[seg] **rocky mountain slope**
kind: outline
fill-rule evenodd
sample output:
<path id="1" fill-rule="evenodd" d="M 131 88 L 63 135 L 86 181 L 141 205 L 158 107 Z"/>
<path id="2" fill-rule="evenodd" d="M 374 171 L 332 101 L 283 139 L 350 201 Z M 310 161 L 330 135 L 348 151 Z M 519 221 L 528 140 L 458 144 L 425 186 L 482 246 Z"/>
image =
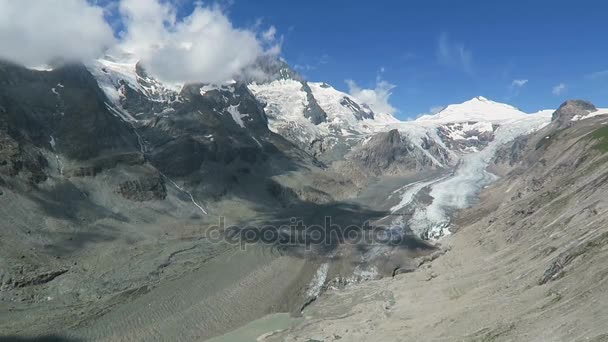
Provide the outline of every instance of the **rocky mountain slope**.
<path id="1" fill-rule="evenodd" d="M 410 222 L 409 227 L 416 226 L 416 233 L 425 235 L 432 226 L 441 236 L 447 215 L 439 207 L 463 208 L 481 187 L 492 180 L 492 176 L 484 175 L 483 170 L 488 163 L 495 150 L 502 144 L 522 135 L 540 129 L 550 121 L 552 111 L 545 111 L 533 114 L 526 114 L 513 107 L 480 97 L 477 97 L 463 103 L 448 106 L 442 111 L 433 115 L 426 115 L 413 121 L 395 123 L 379 126 L 362 141 L 357 144 L 345 155 L 344 159 L 333 164 L 334 169 L 349 176 L 358 184 L 363 184 L 377 176 L 412 174 L 441 171 L 445 172 L 457 169 L 457 173 L 440 184 L 417 184 L 414 188 L 404 190 L 404 200 L 399 210 L 417 203 L 412 203 L 414 195 L 432 185 L 435 189 L 432 195 L 435 203 L 440 203 L 429 212 L 426 208 L 417 211 L 415 221 Z M 461 184 L 456 195 L 448 195 L 440 189 L 453 187 L 455 183 Z"/>
<path id="2" fill-rule="evenodd" d="M 456 233 L 440 240 L 444 255 L 419 259 L 417 271 L 388 279 L 351 286 L 341 291 L 331 291 L 305 310 L 305 319 L 284 331 L 266 334 L 265 341 L 298 341 L 343 339 L 351 341 L 366 341 L 370 335 L 385 341 L 412 340 L 511 341 L 516 340 L 543 341 L 604 341 L 607 333 L 603 323 L 608 319 L 605 303 L 608 284 L 605 266 L 608 256 L 606 245 L 608 211 L 605 196 L 608 171 L 606 161 L 607 118 L 591 104 L 583 101 L 568 101 L 553 114 L 552 122 L 544 128 L 500 147 L 490 166 L 491 170 L 502 175 L 501 179 L 483 190 L 478 204 L 459 213 L 454 224 Z"/>
<path id="3" fill-rule="evenodd" d="M 135 312 L 130 315 L 144 320 L 145 307 L 132 302 L 163 284 L 170 284 L 188 274 L 201 286 L 199 302 L 192 297 L 188 302 L 199 307 L 203 316 L 213 318 L 206 327 L 207 336 L 224 332 L 230 322 L 246 323 L 264 313 L 298 307 L 307 301 L 306 289 L 315 273 L 314 262 L 262 248 L 248 250 L 234 258 L 227 258 L 240 248 L 229 241 L 209 239 L 206 234 L 221 222 L 230 225 L 257 220 L 280 220 L 282 210 L 307 204 L 314 206 L 352 195 L 357 190 L 350 182 L 339 175 L 324 171 L 312 156 L 268 129 L 265 111 L 244 84 L 237 82 L 201 90 L 205 85 L 187 85 L 177 91 L 155 81 L 138 65 L 105 61 L 94 65 L 69 65 L 49 71 L 37 71 L 6 63 L 0 66 L 0 208 L 2 238 L 0 242 L 0 331 L 19 335 L 36 334 L 73 329 L 127 303 Z M 232 310 L 214 312 L 207 304 L 211 298 L 241 301 L 257 291 L 236 294 L 228 287 L 209 284 L 207 275 L 225 267 L 234 269 L 228 285 L 251 278 L 261 292 L 284 293 L 275 300 L 260 302 L 253 299 L 250 311 L 234 306 Z M 171 293 L 161 288 L 149 296 L 165 301 Z M 174 306 L 174 312 L 184 311 L 184 306 Z M 95 335 L 94 329 L 78 335 Z M 240 266 L 245 259 L 251 264 Z"/>
<path id="4" fill-rule="evenodd" d="M 375 127 L 399 121 L 390 115 L 382 113 L 375 113 L 367 106 L 358 102 L 351 96 L 337 90 L 328 84 L 324 83 L 308 82 L 295 72 L 283 61 L 276 62 L 264 61 L 264 70 L 271 75 L 262 81 L 252 79 L 248 87 L 260 101 L 265 104 L 271 130 L 285 137 L 324 162 L 330 162 L 341 159 L 353 144 L 361 140 L 363 136 L 373 131 Z"/>
<path id="5" fill-rule="evenodd" d="M 7 62 L 0 66 L 0 237 L 0 331 L 17 336 L 57 333 L 77 339 L 187 340 L 211 338 L 275 312 L 299 313 L 327 289 L 349 287 L 359 282 L 415 271 L 421 262 L 416 257 L 432 259 L 443 252 L 430 241 L 475 224 L 453 215 L 473 204 L 482 190 L 503 175 L 499 188 L 508 182 L 519 185 L 513 203 L 526 198 L 537 202 L 534 189 L 552 186 L 576 164 L 599 163 L 603 133 L 589 131 L 607 112 L 581 102 L 566 103 L 555 114 L 544 112 L 528 115 L 512 107 L 479 97 L 447 108 L 440 113 L 405 122 L 375 111 L 327 84 L 306 81 L 280 59 L 260 59 L 256 71 L 222 84 L 165 84 L 155 79 L 132 56 L 106 57 L 86 65 L 71 64 L 48 71 L 30 70 Z M 357 235 L 372 232 L 385 239 L 378 245 L 350 237 L 311 246 L 305 242 L 281 244 L 295 237 L 311 237 L 307 231 L 282 231 L 269 243 L 260 243 L 261 235 L 241 239 L 251 226 L 285 227 L 299 220 L 308 226 L 323 227 L 326 217 L 332 218 L 332 231 L 338 235 L 355 226 Z M 570 143 L 581 157 L 575 162 L 554 164 L 555 174 L 541 176 L 541 165 L 546 166 Z M 528 215 L 524 209 L 495 209 L 499 220 L 513 221 L 509 215 Z M 483 216 L 493 199 L 470 211 L 483 222 L 497 219 Z M 555 198 L 558 187 L 540 199 Z"/>
<path id="6" fill-rule="evenodd" d="M 493 140 L 495 130 L 503 124 L 525 119 L 528 115 L 513 107 L 478 97 L 460 104 L 451 105 L 435 115 L 426 115 L 414 121 L 402 122 L 387 114 L 373 112 L 368 106 L 324 83 L 307 82 L 282 60 L 268 57 L 260 59 L 257 66 L 263 75 L 249 76 L 221 85 L 198 84 L 180 85 L 165 85 L 148 76 L 143 68 L 133 60 L 117 62 L 109 56 L 89 66 L 108 98 L 112 100 L 114 110 L 125 120 L 143 127 L 155 124 L 159 120 L 171 120 L 182 115 L 176 111 L 183 107 L 182 102 L 201 96 L 207 100 L 215 99 L 215 103 L 206 105 L 216 114 L 227 111 L 231 117 L 219 116 L 221 124 L 230 126 L 236 123 L 241 129 L 224 132 L 218 136 L 241 134 L 252 131 L 252 140 L 265 130 L 276 133 L 339 173 L 346 173 L 361 185 L 378 176 L 425 170 L 448 169 L 457 163 L 461 155 L 480 151 Z M 391 145 L 410 152 L 404 163 L 392 160 L 392 156 L 379 153 L 368 143 L 376 133 L 375 141 L 382 141 L 377 148 L 384 149 Z M 401 137 L 397 146 L 394 141 L 384 142 L 383 135 L 393 129 L 397 129 Z M 248 104 L 239 99 L 241 95 L 248 97 Z M 228 101 L 236 90 L 237 100 Z M 247 112 L 264 112 L 258 116 Z M 533 115 L 547 117 L 546 112 Z M 212 97 L 219 92 L 222 98 Z"/>

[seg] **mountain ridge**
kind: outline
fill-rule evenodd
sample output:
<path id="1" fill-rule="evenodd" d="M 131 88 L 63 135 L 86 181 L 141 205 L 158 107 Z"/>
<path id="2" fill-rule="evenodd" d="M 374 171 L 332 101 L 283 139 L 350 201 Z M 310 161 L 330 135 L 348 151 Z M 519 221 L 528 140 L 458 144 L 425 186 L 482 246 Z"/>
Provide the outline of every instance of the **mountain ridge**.
<path id="1" fill-rule="evenodd" d="M 538 115 L 520 114 L 514 107 L 479 98 L 451 106 L 441 117 L 407 122 L 383 118 L 362 103 L 324 83 L 303 81 L 283 62 L 269 66 L 275 76 L 254 85 L 239 79 L 218 85 L 191 83 L 175 88 L 157 81 L 139 63 L 122 64 L 116 60 L 104 63 L 78 64 L 49 71 L 32 71 L 13 64 L 0 64 L 0 207 L 2 234 L 0 253 L 0 308 L 5 302 L 19 309 L 0 315 L 0 327 L 9 333 L 44 333 L 63 326 L 70 337 L 93 339 L 109 334 L 117 339 L 158 333 L 147 328 L 161 324 L 168 340 L 177 329 L 185 339 L 213 337 L 272 312 L 300 312 L 330 287 L 345 288 L 364 281 L 414 272 L 420 265 L 417 256 L 431 260 L 444 253 L 439 244 L 462 227 L 458 213 L 472 206 L 489 185 L 525 162 L 543 163 L 543 151 L 550 150 L 553 159 L 560 154 L 553 141 L 582 126 L 589 128 L 604 121 L 603 111 L 579 110 L 576 101 L 555 112 L 555 120 L 545 112 Z M 331 217 L 339 234 L 347 226 L 367 232 L 366 221 L 381 233 L 398 239 L 372 244 L 338 240 L 326 245 L 280 244 L 294 237 L 290 231 L 269 245 L 240 241 L 248 246 L 235 253 L 234 237 L 241 237 L 251 225 L 281 227 L 293 224 L 292 218 L 301 218 L 305 225 L 322 226 L 324 217 Z M 582 159 L 556 166 L 551 176 L 512 175 L 524 183 L 521 198 L 548 184 L 564 170 L 586 161 Z M 579 140 L 577 147 L 595 153 L 603 148 L 601 132 L 590 131 L 590 140 Z M 219 241 L 207 234 L 225 223 L 230 226 Z M 528 215 L 528 211 L 517 206 L 513 218 Z M 296 108 L 290 114 L 281 107 L 296 103 Z M 269 89 L 286 98 L 276 102 Z M 150 307 L 164 307 L 161 317 Z M 217 303 L 225 309 L 218 312 L 211 303 Z M 197 312 L 184 320 L 182 312 Z M 510 217 L 500 222 L 509 228 Z M 306 126 L 315 134 L 304 135 Z M 496 114 L 486 108 L 501 108 Z M 282 132 L 278 123 L 287 125 Z"/>
<path id="2" fill-rule="evenodd" d="M 464 102 L 457 104 L 452 104 L 447 106 L 436 114 L 426 115 L 420 117 L 415 120 L 422 123 L 427 122 L 453 123 L 458 122 L 483 121 L 488 121 L 494 123 L 498 123 L 511 120 L 521 119 L 526 113 L 510 105 L 493 101 L 481 96 L 478 96 Z"/>

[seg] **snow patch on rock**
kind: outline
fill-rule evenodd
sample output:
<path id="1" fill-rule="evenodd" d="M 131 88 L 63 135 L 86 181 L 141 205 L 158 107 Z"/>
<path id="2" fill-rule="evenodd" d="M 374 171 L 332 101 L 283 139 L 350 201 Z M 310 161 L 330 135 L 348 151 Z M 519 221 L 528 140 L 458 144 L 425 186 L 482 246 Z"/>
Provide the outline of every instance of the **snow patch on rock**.
<path id="1" fill-rule="evenodd" d="M 233 105 L 235 106 L 230 106 L 227 108 L 227 112 L 231 115 L 233 119 L 241 128 L 245 128 L 245 125 L 243 121 L 243 118 L 248 117 L 248 114 L 244 114 L 240 113 L 239 108 L 238 110 L 239 105 Z"/>
<path id="2" fill-rule="evenodd" d="M 608 108 L 598 108 L 598 110 L 594 112 L 592 112 L 586 115 L 578 115 L 574 116 L 571 120 L 574 121 L 578 121 L 602 115 L 608 115 Z"/>

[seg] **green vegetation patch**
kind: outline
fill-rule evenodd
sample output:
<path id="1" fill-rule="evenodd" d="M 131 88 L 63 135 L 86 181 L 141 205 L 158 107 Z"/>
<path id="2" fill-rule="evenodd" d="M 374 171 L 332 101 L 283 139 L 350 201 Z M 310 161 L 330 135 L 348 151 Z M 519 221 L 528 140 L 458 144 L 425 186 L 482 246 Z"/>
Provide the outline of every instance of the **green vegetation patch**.
<path id="1" fill-rule="evenodd" d="M 608 152 L 608 126 L 604 126 L 604 127 L 598 129 L 594 131 L 591 135 L 593 139 L 597 140 L 597 143 L 592 147 L 595 149 L 599 150 L 603 152 Z"/>

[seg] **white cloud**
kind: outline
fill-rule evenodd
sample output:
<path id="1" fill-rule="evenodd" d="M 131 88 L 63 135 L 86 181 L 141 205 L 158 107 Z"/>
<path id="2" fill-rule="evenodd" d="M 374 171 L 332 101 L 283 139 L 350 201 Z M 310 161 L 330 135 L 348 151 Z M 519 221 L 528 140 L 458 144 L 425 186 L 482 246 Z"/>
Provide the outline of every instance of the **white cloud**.
<path id="1" fill-rule="evenodd" d="M 140 57 L 142 62 L 151 74 L 166 82 L 182 82 L 197 81 L 215 83 L 227 81 L 255 62 L 257 58 L 266 53 L 280 53 L 280 44 L 275 43 L 276 28 L 272 27 L 263 33 L 234 27 L 223 11 L 218 6 L 206 7 L 197 2 L 192 13 L 184 18 L 177 18 L 175 8 L 168 3 L 162 3 L 158 0 L 121 0 L 120 11 L 126 28 L 121 45 L 122 48 Z"/>
<path id="2" fill-rule="evenodd" d="M 331 58 L 330 57 L 328 54 L 323 54 L 318 60 L 318 64 L 322 65 L 327 64 L 328 64 Z"/>
<path id="3" fill-rule="evenodd" d="M 184 17 L 177 15 L 176 1 L 152 0 L 62 0 L 60 4 L 47 0 L 0 0 L 0 59 L 5 59 L 31 67 L 38 67 L 57 61 L 87 61 L 99 57 L 107 52 L 129 52 L 141 60 L 151 74 L 164 81 L 173 83 L 198 82 L 220 83 L 229 80 L 246 69 L 250 68 L 259 57 L 265 54 L 279 54 L 282 37 L 277 40 L 277 31 L 274 25 L 263 31 L 258 28 L 244 29 L 235 27 L 219 5 L 207 6 L 197 0 L 191 13 Z M 112 27 L 119 27 L 123 30 L 116 39 Z"/>
<path id="4" fill-rule="evenodd" d="M 316 66 L 311 65 L 307 64 L 295 64 L 293 68 L 297 71 L 304 72 L 314 70 L 316 69 Z"/>
<path id="5" fill-rule="evenodd" d="M 330 59 L 329 55 L 325 54 L 324 54 L 319 57 L 313 59 L 313 63 L 294 64 L 293 69 L 299 72 L 306 72 L 319 69 L 319 68 L 328 63 Z"/>
<path id="6" fill-rule="evenodd" d="M 528 80 L 526 79 L 515 79 L 517 80 L 513 80 L 511 86 L 513 87 L 517 87 L 521 88 L 522 87 L 528 83 Z"/>
<path id="7" fill-rule="evenodd" d="M 429 108 L 428 112 L 418 114 L 414 117 L 417 119 L 423 116 L 429 115 L 433 115 L 437 114 L 446 108 L 446 106 L 431 106 L 433 107 Z"/>
<path id="8" fill-rule="evenodd" d="M 562 94 L 567 90 L 567 86 L 563 83 L 560 83 L 552 88 L 552 93 L 557 96 L 561 95 Z"/>
<path id="9" fill-rule="evenodd" d="M 47 0 L 0 0 L 0 41 L 3 45 L 0 49 L 0 58 L 32 67 L 36 67 L 48 64 L 56 60 L 84 60 L 98 56 L 107 48 L 114 44 L 114 37 L 111 27 L 104 19 L 104 9 L 89 3 L 85 0 L 63 0 L 59 3 Z"/>
<path id="10" fill-rule="evenodd" d="M 473 70 L 472 65 L 472 52 L 460 43 L 452 42 L 449 38 L 448 34 L 444 32 L 439 37 L 437 49 L 437 57 L 440 64 L 457 67 L 468 73 L 472 73 Z"/>
<path id="11" fill-rule="evenodd" d="M 275 41 L 276 37 L 277 30 L 276 29 L 274 26 L 272 26 L 262 34 L 262 38 L 267 42 L 271 42 L 271 43 Z"/>
<path id="12" fill-rule="evenodd" d="M 396 86 L 379 78 L 376 81 L 376 85 L 374 89 L 365 89 L 360 87 L 352 80 L 346 80 L 349 90 L 350 95 L 354 97 L 358 101 L 369 106 L 375 112 L 393 115 L 397 113 L 397 109 L 390 104 L 389 101 L 392 91 Z"/>
<path id="13" fill-rule="evenodd" d="M 520 93 L 522 89 L 529 81 L 528 79 L 516 79 L 511 82 L 511 83 L 509 87 L 509 94 L 504 99 L 508 101 L 515 97 L 519 96 Z"/>
<path id="14" fill-rule="evenodd" d="M 607 70 L 603 70 L 591 73 L 587 75 L 586 76 L 587 79 L 594 80 L 608 78 L 608 68 Z"/>

